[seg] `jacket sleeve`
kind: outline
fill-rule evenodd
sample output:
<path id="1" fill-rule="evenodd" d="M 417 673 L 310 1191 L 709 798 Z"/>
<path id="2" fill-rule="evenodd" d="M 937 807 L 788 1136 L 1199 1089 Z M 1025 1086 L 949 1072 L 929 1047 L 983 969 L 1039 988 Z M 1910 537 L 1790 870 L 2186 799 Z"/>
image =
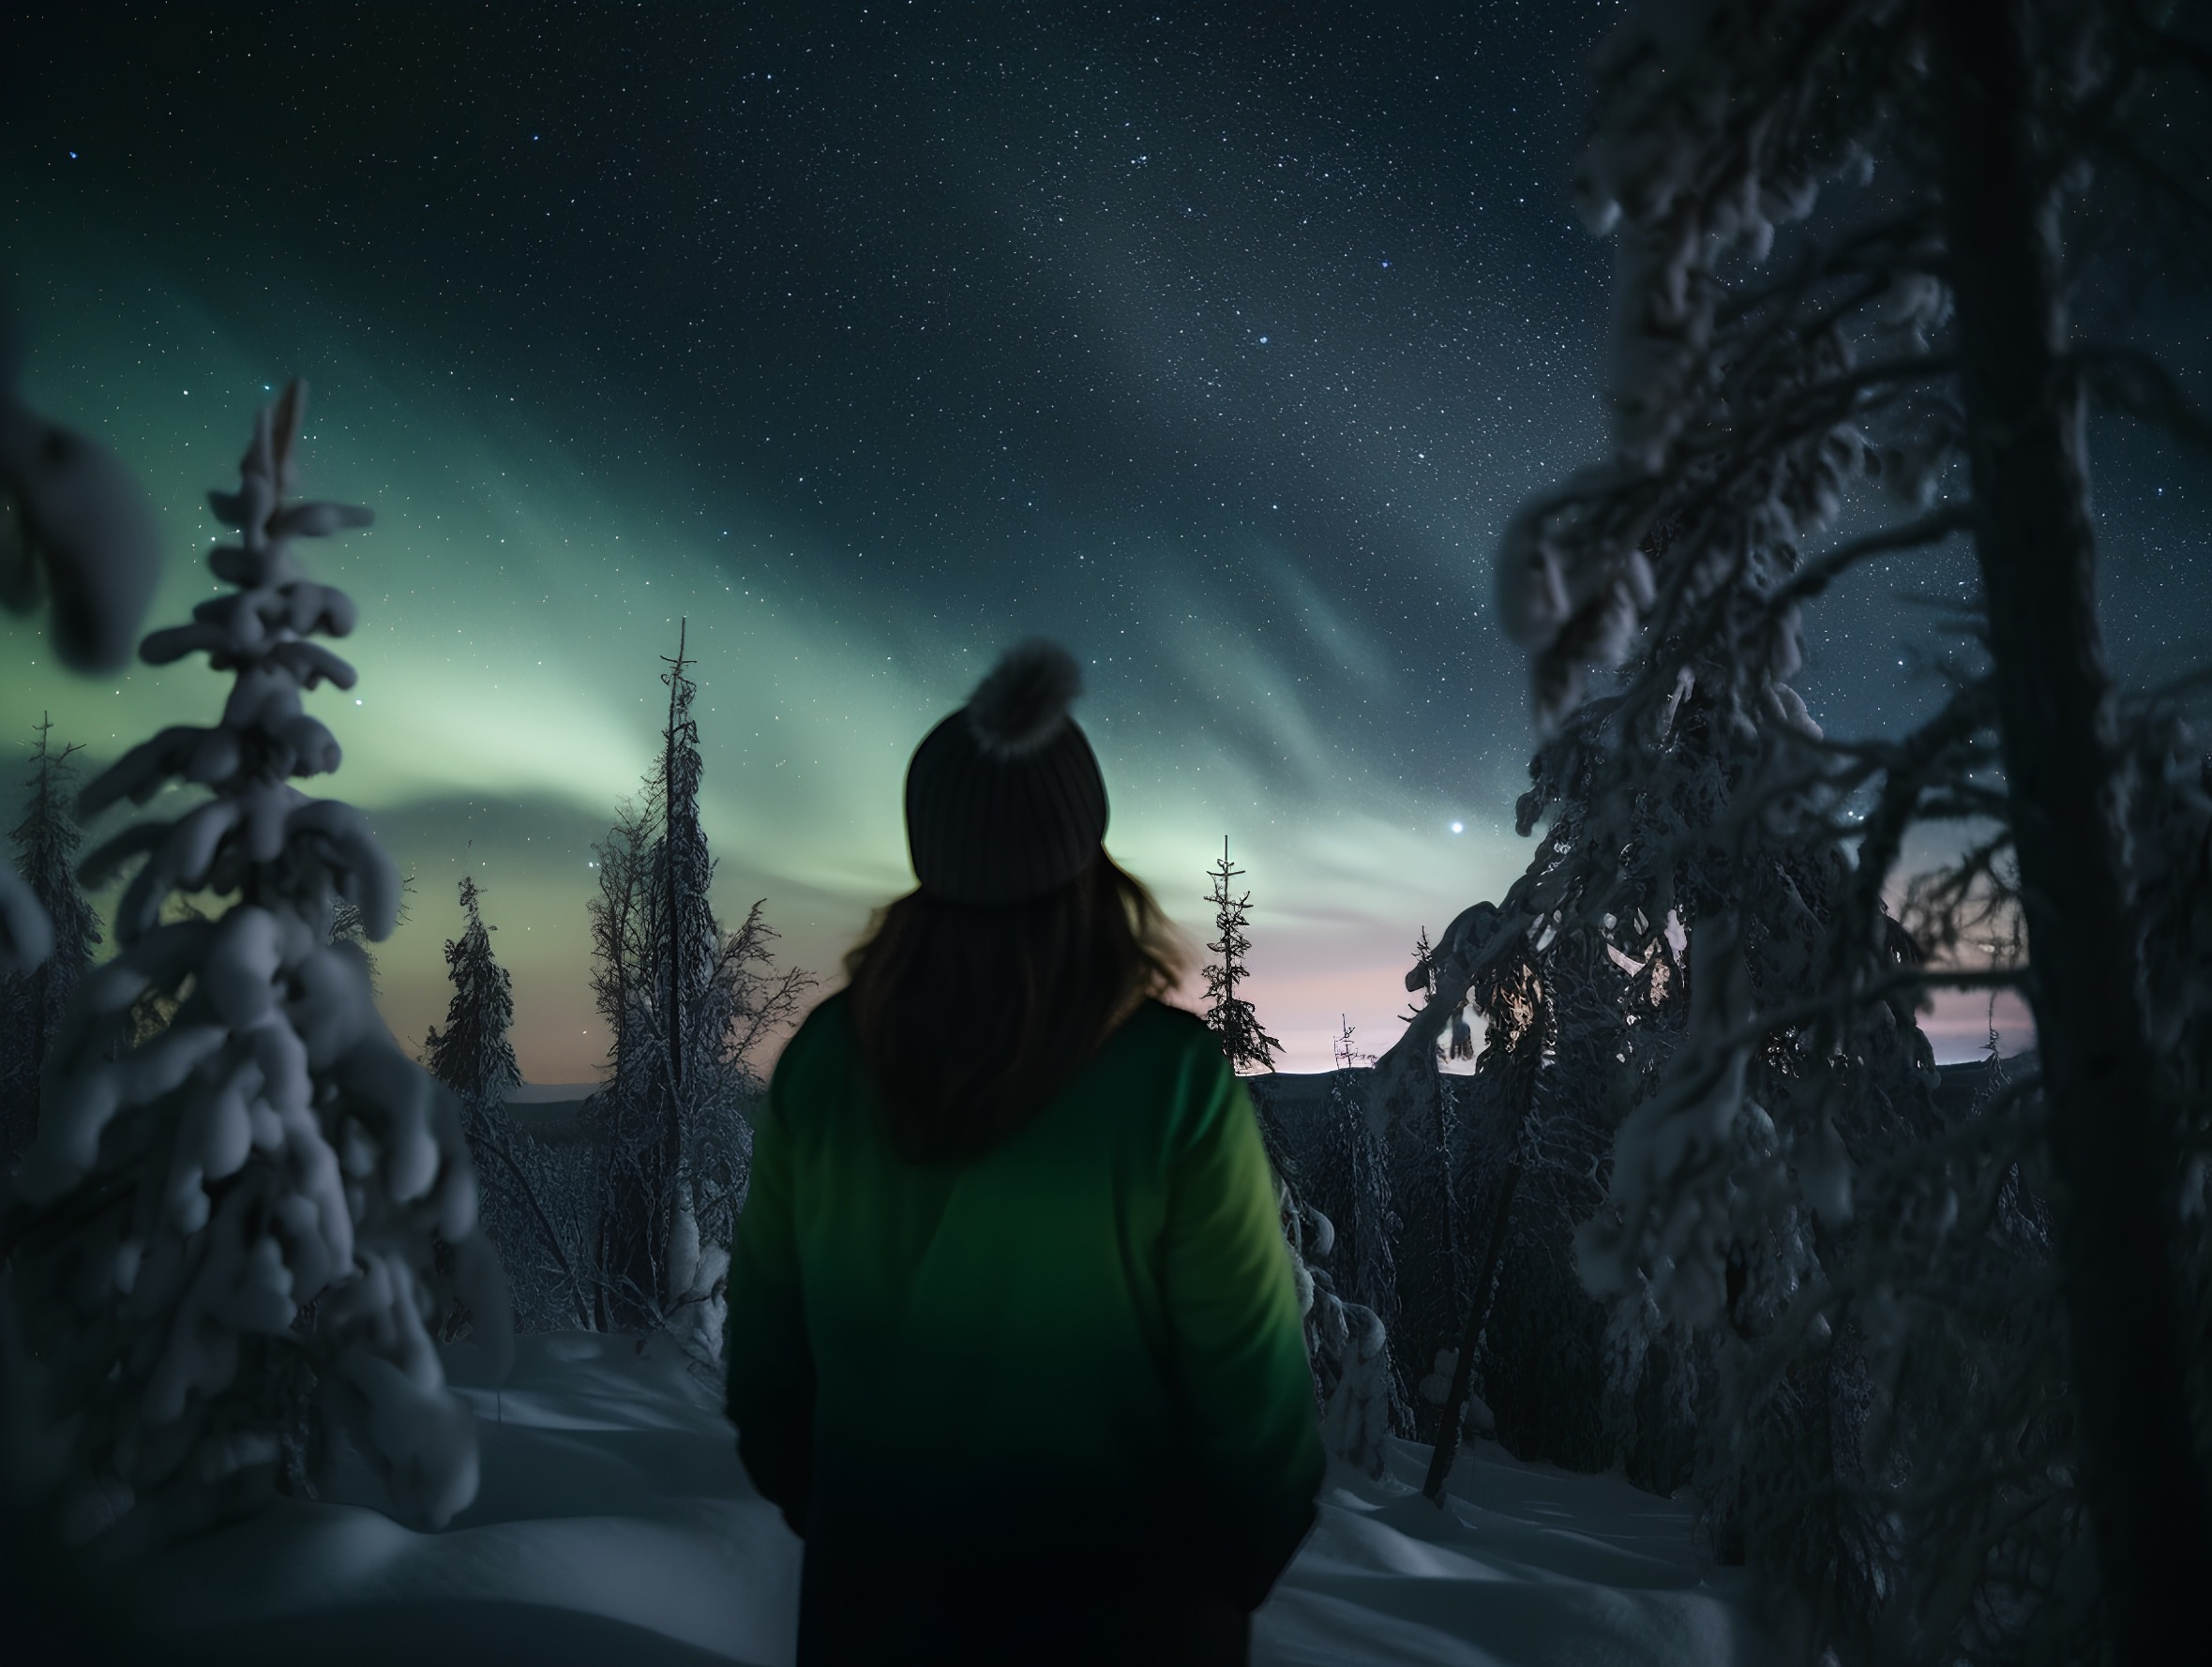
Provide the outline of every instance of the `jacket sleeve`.
<path id="1" fill-rule="evenodd" d="M 1169 1332 L 1203 1492 L 1202 1513 L 1220 1550 L 1225 1585 L 1241 1608 L 1257 1608 L 1312 1525 L 1324 1466 L 1302 1321 L 1271 1170 L 1247 1093 L 1216 1055 L 1194 1073 L 1191 1135 L 1173 1159 L 1163 1267 Z"/>
<path id="2" fill-rule="evenodd" d="M 756 1126 L 748 1195 L 738 1224 L 729 1275 L 725 1356 L 728 1373 L 728 1412 L 737 1430 L 738 1453 L 758 1491 L 779 1507 L 793 1531 L 804 1536 L 810 1493 L 816 1375 L 805 1323 L 792 1211 L 792 1157 L 782 1103 L 785 1079 L 780 1068 Z"/>

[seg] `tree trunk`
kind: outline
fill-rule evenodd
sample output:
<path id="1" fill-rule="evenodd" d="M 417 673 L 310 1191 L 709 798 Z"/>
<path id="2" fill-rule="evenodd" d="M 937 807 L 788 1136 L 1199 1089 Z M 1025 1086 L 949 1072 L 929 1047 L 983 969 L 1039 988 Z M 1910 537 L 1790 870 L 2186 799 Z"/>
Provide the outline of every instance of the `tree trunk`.
<path id="1" fill-rule="evenodd" d="M 2032 990 L 2056 1171 L 2062 1181 L 2059 1250 L 2088 1503 L 2114 1637 L 2129 1664 L 2199 1659 L 2212 1635 L 2212 1511 L 2189 1422 L 2177 1283 L 2169 1257 L 2175 1235 L 2172 1131 L 2158 1103 L 2136 918 L 2127 872 L 2114 706 L 2098 623 L 2082 396 L 2068 368 L 2056 218 L 2031 115 L 2025 0 L 1941 0 L 1926 8 L 1936 48 L 1946 218 L 1968 426 L 1979 560 L 1987 598 L 2007 774 L 2033 971 Z"/>
<path id="2" fill-rule="evenodd" d="M 1470 1302 L 1468 1316 L 1423 1486 L 1424 1495 L 1441 1507 L 1445 1485 L 1460 1445 L 1461 1431 L 1470 1393 L 1475 1352 L 1489 1314 L 1493 1287 L 1505 1249 L 1512 1205 L 1522 1169 L 1517 1160 L 1507 1168 L 1494 1209 L 1491 1233 Z"/>

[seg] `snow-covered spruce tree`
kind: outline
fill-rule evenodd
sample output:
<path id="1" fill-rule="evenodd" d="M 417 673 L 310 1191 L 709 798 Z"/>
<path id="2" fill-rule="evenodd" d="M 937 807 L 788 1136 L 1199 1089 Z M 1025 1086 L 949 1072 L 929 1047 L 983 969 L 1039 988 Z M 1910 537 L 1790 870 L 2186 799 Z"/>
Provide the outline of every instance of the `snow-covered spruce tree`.
<path id="1" fill-rule="evenodd" d="M 1335 1074 L 1318 1138 L 1305 1146 L 1294 1167 L 1278 1151 L 1284 1133 L 1277 1122 L 1272 1140 L 1284 1232 L 1304 1311 L 1308 1352 L 1327 1450 L 1363 1475 L 1382 1475 L 1388 1435 L 1410 1428 L 1410 1417 L 1396 1376 L 1386 1315 L 1394 1305 L 1390 1234 L 1393 1225 L 1383 1155 L 1365 1109 L 1361 1057 L 1351 1054 L 1349 1030 L 1338 1040 L 1340 1069 Z M 1255 1102 L 1268 1129 L 1269 1078 L 1255 1081 Z M 1363 1237 L 1357 1242 L 1340 1224 L 1354 1225 Z"/>
<path id="2" fill-rule="evenodd" d="M 1275 1182 L 1280 1227 L 1293 1269 L 1317 1412 L 1323 1414 L 1330 1450 L 1367 1473 L 1379 1475 L 1390 1410 L 1389 1359 L 1377 1316 L 1370 1329 L 1368 1310 L 1352 1311 L 1338 1294 L 1336 1278 L 1329 1269 L 1335 1248 L 1335 1224 L 1306 1194 L 1307 1164 L 1292 1157 L 1292 1144 L 1270 1089 L 1273 1080 L 1264 1076 L 1251 1079 L 1252 1100 Z M 1331 1403 L 1348 1374 L 1354 1379 L 1351 1394 L 1382 1420 L 1372 1432 L 1367 1411 L 1353 1417 L 1347 1405 L 1329 1418 Z M 1364 1373 L 1360 1369 L 1363 1347 L 1369 1363 Z"/>
<path id="3" fill-rule="evenodd" d="M 1212 883 L 1205 900 L 1215 908 L 1217 938 L 1206 946 L 1222 958 L 1201 969 L 1207 991 L 1206 1022 L 1220 1039 L 1226 1056 L 1238 1072 L 1272 1069 L 1281 1043 L 1264 1030 L 1250 1001 L 1236 993 L 1248 975 L 1246 959 L 1251 944 L 1245 934 L 1251 894 L 1234 892 L 1231 883 L 1245 872 L 1231 866 L 1226 835 L 1223 859 L 1209 872 Z"/>
<path id="4" fill-rule="evenodd" d="M 1364 1475 L 1377 1479 L 1385 1473 L 1388 1437 L 1404 1416 L 1393 1374 L 1388 1332 L 1375 1310 L 1340 1295 L 1334 1276 L 1322 1265 L 1332 1259 L 1336 1233 L 1331 1218 L 1302 1197 L 1278 1171 L 1278 1195 L 1284 1237 L 1290 1254 L 1325 1449 L 1331 1456 Z"/>
<path id="5" fill-rule="evenodd" d="M 464 1119 L 504 1104 L 508 1093 L 521 1080 L 510 1036 L 513 1018 L 513 999 L 510 976 L 496 961 L 481 909 L 481 891 L 471 875 L 459 880 L 459 901 L 465 918 L 461 936 L 445 943 L 444 955 L 453 990 L 443 1032 L 433 1026 L 425 1042 L 425 1061 L 431 1073 L 460 1099 Z"/>
<path id="6" fill-rule="evenodd" d="M 73 810 L 76 744 L 53 748 L 50 720 L 42 719 L 32 758 L 23 811 L 10 836 L 15 865 L 51 925 L 52 950 L 40 964 L 26 971 L 0 975 L 0 1170 L 11 1165 L 36 1132 L 39 1082 L 52 1039 L 73 995 L 92 964 L 92 950 L 102 941 L 97 915 L 81 889 L 74 869 L 82 836 Z"/>
<path id="7" fill-rule="evenodd" d="M 1437 1374 L 1438 1358 L 1456 1348 L 1462 1325 L 1458 1292 L 1466 1280 L 1465 1223 L 1453 1169 L 1461 1137 L 1457 1085 L 1435 1070 L 1436 1049 L 1431 1050 L 1429 1071 L 1409 1071 L 1403 1085 L 1387 1076 L 1375 1078 L 1370 1092 L 1397 1095 L 1385 1108 L 1389 1187 L 1393 1209 L 1392 1259 L 1398 1305 L 1391 1331 L 1401 1388 L 1412 1419 L 1408 1433 L 1421 1441 L 1433 1440 L 1441 1402 L 1422 1392 L 1421 1384 Z M 1423 995 L 1434 998 L 1427 975 L 1434 951 L 1424 928 L 1413 952 Z"/>
<path id="8" fill-rule="evenodd" d="M 1411 1385 L 1393 1344 L 1402 1314 L 1394 1249 L 1402 1234 L 1385 1146 L 1367 1101 L 1374 1090 L 1372 1057 L 1357 1050 L 1353 1027 L 1340 1017 L 1341 1030 L 1332 1043 L 1333 1067 L 1313 1185 L 1317 1198 L 1328 1198 L 1334 1251 L 1330 1260 L 1336 1291 L 1355 1316 L 1360 1371 L 1377 1379 L 1375 1387 L 1358 1386 L 1362 1404 L 1375 1404 L 1361 1419 L 1378 1419 L 1389 1433 L 1412 1433 Z"/>
<path id="9" fill-rule="evenodd" d="M 479 1177 L 481 1228 L 497 1250 L 507 1279 L 518 1330 L 564 1329 L 590 1323 L 592 1215 L 601 1166 L 549 1151 L 516 1124 L 506 1100 L 520 1077 L 510 1037 L 513 1015 L 512 980 L 495 958 L 481 905 L 483 891 L 466 875 L 457 888 L 465 921 L 460 938 L 447 941 L 444 952 L 452 990 L 444 1029 L 430 1029 L 423 1050 L 427 1066 L 461 1102 L 463 1128 Z"/>
<path id="10" fill-rule="evenodd" d="M 143 857 L 112 919 L 119 953 L 86 978 L 53 1045 L 40 1129 L 8 1201 L 1 1291 L 13 1480 L 39 1497 L 64 1539 L 126 1546 L 159 1540 L 256 1508 L 282 1486 L 310 1488 L 341 1437 L 381 1469 L 397 1511 L 414 1524 L 441 1525 L 474 1496 L 477 1464 L 472 1415 L 445 1385 L 425 1322 L 459 1297 L 494 1355 L 507 1344 L 499 1267 L 474 1228 L 475 1185 L 452 1097 L 399 1050 L 373 1009 L 358 952 L 326 941 L 334 904 L 352 899 L 379 937 L 391 925 L 398 878 L 357 812 L 296 791 L 287 779 L 334 771 L 340 756 L 331 732 L 303 710 L 302 693 L 324 681 L 352 687 L 354 669 L 310 638 L 349 632 L 355 611 L 343 593 L 306 578 L 292 541 L 366 523 L 367 511 L 288 500 L 305 390 L 295 383 L 258 418 L 237 492 L 211 495 L 216 514 L 240 534 L 210 558 L 233 592 L 198 605 L 191 623 L 150 635 L 141 652 L 155 666 L 202 651 L 234 684 L 217 725 L 174 727 L 129 752 L 83 795 L 87 811 L 182 780 L 207 794 L 173 821 L 143 820 L 95 852 L 83 867 L 92 881 Z M 220 917 L 162 923 L 163 902 L 176 892 L 233 896 Z M 177 998 L 173 1017 L 154 1036 L 133 1038 L 132 1010 L 149 990 Z M 451 1279 L 431 1268 L 437 1240 L 452 1247 Z"/>
<path id="11" fill-rule="evenodd" d="M 1512 1449 L 1582 1469 L 1621 1463 L 1636 1479 L 1667 1492 L 1687 1479 L 1687 1419 L 1695 1369 L 1650 1332 L 1648 1313 L 1608 1314 L 1580 1288 L 1574 1231 L 1605 1199 L 1605 1164 L 1616 1127 L 1674 1055 L 1686 1015 L 1688 928 L 1740 897 L 1750 898 L 1761 986 L 1781 994 L 1797 975 L 1791 924 L 1821 908 L 1821 858 L 1738 828 L 1731 796 L 1756 756 L 1756 728 L 1718 723 L 1706 698 L 1688 688 L 1669 714 L 1666 730 L 1631 758 L 1617 757 L 1606 728 L 1611 704 L 1592 702 L 1533 763 L 1533 787 L 1518 807 L 1522 833 L 1546 826 L 1526 873 L 1475 934 L 1486 950 L 1469 994 L 1488 1024 L 1485 1050 L 1470 1087 L 1464 1194 L 1486 1216 L 1512 1179 L 1513 1197 L 1479 1378 Z M 1467 945 L 1469 931 L 1455 927 L 1446 942 Z"/>
<path id="12" fill-rule="evenodd" d="M 2198 441 L 2207 429 L 2141 346 L 2149 322 L 2108 278 L 2176 224 L 2204 248 L 2203 87 L 2212 51 L 2160 7 L 1714 1 L 1638 8 L 1599 54 L 1600 111 L 1582 174 L 1585 207 L 1622 243 L 1615 456 L 1516 517 L 1500 561 L 1500 611 L 1534 657 L 1540 715 L 1556 729 L 1578 705 L 1583 668 L 1638 649 L 1619 693 L 1559 728 L 1560 764 L 1596 758 L 1577 913 L 1585 932 L 1657 919 L 1639 889 L 1680 864 L 1634 863 L 1633 815 L 1661 802 L 1666 756 L 1685 716 L 1712 728 L 1720 801 L 1703 819 L 1700 890 L 1659 898 L 1688 935 L 1686 1033 L 1617 1132 L 1606 1203 L 1582 1235 L 1583 1273 L 1629 1314 L 1690 1329 L 1717 1349 L 1726 1383 L 1699 1479 L 1709 1506 L 1794 1601 L 1811 1643 L 1911 1659 L 2175 1659 L 2202 1644 L 2212 1569 L 2202 1442 L 2205 1386 L 2183 1370 L 2204 1324 L 2201 1218 L 2186 1215 L 2189 1089 L 2155 1039 L 2205 980 L 2202 960 L 2146 963 L 2121 728 L 2098 636 L 2084 427 L 2089 398 Z M 1791 692 L 1799 608 L 1854 564 L 1935 546 L 1967 534 L 1982 577 L 1947 700 L 1911 735 L 1858 743 L 1818 734 Z M 2023 983 L 2038 1015 L 2045 1114 L 2026 1083 L 1948 1125 L 1932 1117 L 1908 1004 L 1934 984 Z M 1910 939 L 1881 907 L 1909 830 L 1943 818 L 1979 829 L 1949 871 L 1918 886 Z M 1955 926 L 2010 898 L 2023 910 L 2027 966 L 1972 965 Z M 1826 533 L 1858 481 L 1904 506 L 1841 542 Z M 2079 331 L 2069 310 L 2129 333 L 2126 348 Z"/>
<path id="13" fill-rule="evenodd" d="M 800 969 L 776 969 L 763 901 L 756 901 L 737 932 L 724 934 L 708 896 L 715 866 L 698 814 L 702 765 L 682 641 L 664 679 L 670 692 L 662 751 L 639 809 L 624 808 L 599 851 L 600 892 L 592 904 L 595 997 L 612 1033 L 609 1082 L 594 1102 L 608 1169 L 599 1248 L 598 1324 L 612 1329 L 675 1329 L 701 1359 L 718 1355 L 722 1273 L 749 1173 L 750 1132 L 745 1109 L 761 1087 L 748 1060 L 764 1038 L 792 1016 L 812 978 Z"/>
<path id="14" fill-rule="evenodd" d="M 108 670 L 124 665 L 158 577 L 160 544 L 151 507 L 127 470 L 100 445 L 38 414 L 15 392 L 23 369 L 23 343 L 13 314 L 0 310 L 0 608 L 21 615 L 52 599 L 52 638 L 64 664 L 76 670 Z M 0 865 L 0 976 L 26 972 L 43 961 L 53 945 L 53 929 L 33 888 L 10 869 Z"/>
<path id="15" fill-rule="evenodd" d="M 1431 961 L 1407 978 L 1416 989 L 1435 973 L 1439 994 L 1378 1076 L 1395 1102 L 1405 1079 L 1432 1080 L 1436 1035 L 1470 1002 L 1485 1020 L 1485 1041 L 1473 1075 L 1452 1084 L 1462 1106 L 1452 1180 L 1467 1218 L 1448 1351 L 1453 1366 L 1432 1373 L 1431 1391 L 1443 1387 L 1446 1425 L 1460 1397 L 1494 1409 L 1495 1432 L 1512 1452 L 1584 1470 L 1622 1464 L 1636 1479 L 1668 1492 L 1682 1479 L 1680 1417 L 1666 1417 L 1666 1396 L 1682 1384 L 1670 1359 L 1651 1357 L 1643 1338 L 1609 1339 L 1605 1310 L 1580 1288 L 1573 1247 L 1574 1227 L 1603 1197 L 1602 1167 L 1611 1131 L 1653 1055 L 1663 1058 L 1663 1004 L 1652 994 L 1669 987 L 1664 934 L 1644 934 L 1645 962 L 1632 974 L 1580 931 L 1574 909 L 1543 906 L 1542 891 L 1580 837 L 1573 818 L 1559 818 L 1504 909 L 1482 903 L 1455 921 Z M 1618 936 L 1629 943 L 1637 926 L 1631 920 Z"/>
<path id="16" fill-rule="evenodd" d="M 1334 1253 L 1331 1263 L 1339 1295 L 1374 1311 L 1388 1328 L 1394 1328 L 1399 1304 L 1392 1248 L 1398 1226 L 1384 1147 L 1372 1123 L 1367 1107 L 1368 1086 L 1362 1066 L 1372 1062 L 1356 1052 L 1352 1029 L 1347 1022 L 1332 1044 L 1335 1065 L 1331 1076 L 1322 1137 L 1316 1150 L 1315 1173 L 1309 1178 L 1310 1197 L 1333 1222 Z"/>
<path id="17" fill-rule="evenodd" d="M 1331 1454 L 1364 1475 L 1382 1475 L 1389 1434 L 1410 1423 L 1395 1375 L 1383 1316 L 1345 1289 L 1347 1268 L 1356 1265 L 1332 1219 L 1309 1191 L 1313 1187 L 1362 1188 L 1371 1220 L 1380 1224 L 1381 1280 L 1388 1286 L 1388 1180 L 1359 1094 L 1338 1083 L 1332 1100 L 1332 1128 L 1357 1119 L 1364 1167 L 1347 1154 L 1335 1163 L 1326 1146 L 1310 1164 L 1297 1164 L 1265 1077 L 1254 1081 L 1254 1104 L 1275 1179 L 1283 1236 L 1291 1258 L 1325 1444 Z M 1280 1044 L 1260 1028 L 1251 1003 L 1236 995 L 1248 945 L 1242 931 L 1251 898 L 1228 888 L 1241 872 L 1230 866 L 1226 841 L 1224 858 L 1212 872 L 1219 939 L 1211 946 L 1224 960 L 1205 972 L 1215 1003 L 1209 1018 L 1233 1067 L 1268 1066 Z"/>
<path id="18" fill-rule="evenodd" d="M 1328 1453 L 1362 1474 L 1379 1478 L 1384 1472 L 1395 1394 L 1387 1333 L 1373 1310 L 1340 1297 L 1334 1277 L 1325 1269 L 1335 1249 L 1335 1228 L 1328 1216 L 1303 1198 L 1284 1169 L 1276 1168 L 1279 1218 L 1299 1299 L 1317 1407 Z"/>

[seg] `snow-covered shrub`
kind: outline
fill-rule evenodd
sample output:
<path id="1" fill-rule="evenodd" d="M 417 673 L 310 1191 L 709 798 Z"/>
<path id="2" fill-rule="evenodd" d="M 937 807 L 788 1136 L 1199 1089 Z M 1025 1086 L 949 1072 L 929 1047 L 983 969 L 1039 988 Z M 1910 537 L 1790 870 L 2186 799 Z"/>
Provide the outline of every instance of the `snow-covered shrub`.
<path id="1" fill-rule="evenodd" d="M 1381 1318 L 1368 1306 L 1341 1299 L 1332 1275 L 1318 1265 L 1333 1258 L 1341 1240 L 1330 1217 L 1300 1196 L 1286 1162 L 1274 1157 L 1279 1222 L 1291 1264 L 1326 1449 L 1331 1455 L 1375 1478 L 1383 1474 L 1384 1437 L 1407 1421 L 1399 1405 L 1387 1333 Z M 1275 1119 L 1263 1114 L 1263 1129 L 1273 1128 Z M 1280 1149 L 1271 1139 L 1271 1152 Z"/>
<path id="2" fill-rule="evenodd" d="M 339 902 L 356 905 L 372 938 L 391 930 L 399 879 L 357 812 L 288 785 L 339 767 L 339 743 L 301 698 L 323 681 L 350 689 L 354 668 L 310 638 L 349 633 L 355 610 L 346 595 L 306 578 L 292 541 L 367 523 L 367 510 L 289 501 L 304 390 L 295 383 L 257 421 L 237 489 L 210 499 L 239 542 L 216 548 L 210 565 L 233 590 L 197 606 L 192 623 L 153 633 L 142 655 L 158 667 L 201 651 L 234 682 L 218 723 L 171 728 L 128 753 L 85 791 L 85 808 L 152 798 L 172 781 L 202 789 L 174 819 L 142 820 L 95 852 L 84 870 L 95 880 L 142 858 L 113 918 L 120 953 L 85 981 L 53 1046 L 39 1135 L 18 1173 L 5 1227 L 11 1252 L 0 1287 L 14 1468 L 68 1539 L 153 1542 L 257 1507 L 280 1486 L 311 1490 L 337 1437 L 357 1446 L 385 1478 L 394 1509 L 410 1523 L 440 1526 L 474 1495 L 477 1460 L 472 1414 L 445 1385 L 428 1326 L 459 1299 L 496 1362 L 510 1342 L 503 1279 L 476 1225 L 476 1187 L 453 1098 L 397 1046 L 372 1004 L 361 952 L 329 938 Z M 163 922 L 163 903 L 180 894 L 233 896 L 219 916 Z M 131 1015 L 150 991 L 174 999 L 174 1014 L 154 1035 L 136 1036 Z M 450 1276 L 436 1269 L 439 1242 L 450 1248 Z"/>
<path id="3" fill-rule="evenodd" d="M 1384 1472 L 1396 1388 L 1385 1326 L 1380 1316 L 1362 1304 L 1340 1300 L 1325 1291 L 1317 1299 L 1315 1330 L 1332 1378 L 1321 1414 L 1324 1448 L 1332 1456 L 1369 1477 L 1379 1478 Z"/>
<path id="4" fill-rule="evenodd" d="M 1451 1387 L 1457 1369 L 1460 1350 L 1454 1348 L 1437 1351 L 1431 1371 L 1422 1377 L 1417 1387 L 1417 1393 L 1423 1404 L 1440 1411 L 1448 1406 L 1451 1397 Z M 1461 1434 L 1463 1438 L 1495 1436 L 1497 1418 L 1481 1396 L 1470 1391 L 1466 1398 L 1461 1413 Z"/>

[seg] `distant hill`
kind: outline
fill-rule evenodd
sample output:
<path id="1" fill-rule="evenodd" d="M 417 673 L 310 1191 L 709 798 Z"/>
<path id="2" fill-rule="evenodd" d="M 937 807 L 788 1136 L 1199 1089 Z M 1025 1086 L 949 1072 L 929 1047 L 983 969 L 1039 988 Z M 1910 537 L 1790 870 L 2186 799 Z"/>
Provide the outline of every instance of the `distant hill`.
<path id="1" fill-rule="evenodd" d="M 555 1084 L 521 1084 L 510 1091 L 506 1103 L 509 1113 L 521 1130 L 547 1145 L 557 1146 L 586 1138 L 587 1132 L 581 1116 L 585 1103 L 602 1086 L 594 1082 Z"/>

